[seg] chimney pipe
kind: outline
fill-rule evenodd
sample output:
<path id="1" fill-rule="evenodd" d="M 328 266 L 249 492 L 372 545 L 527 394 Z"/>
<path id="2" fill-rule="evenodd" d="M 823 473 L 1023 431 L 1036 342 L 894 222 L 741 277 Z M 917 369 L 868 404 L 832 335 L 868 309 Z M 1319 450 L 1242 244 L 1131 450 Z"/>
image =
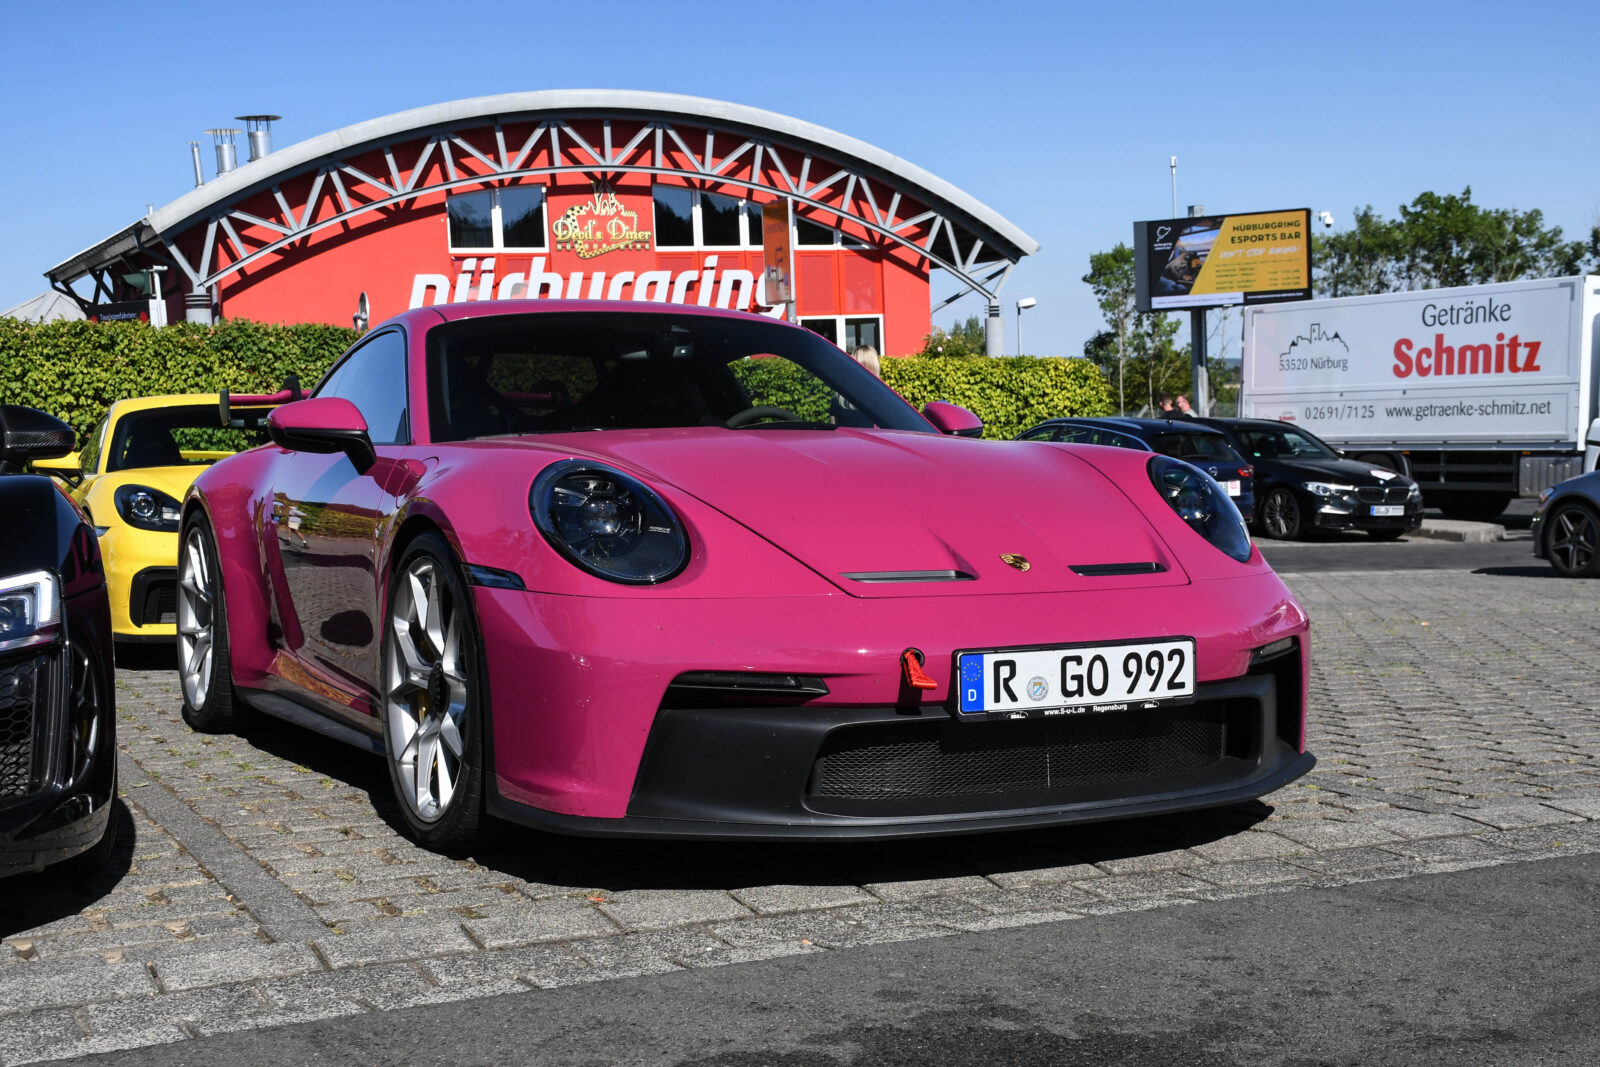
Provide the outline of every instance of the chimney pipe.
<path id="1" fill-rule="evenodd" d="M 234 139 L 242 130 L 235 128 L 218 128 L 204 131 L 213 137 L 216 155 L 216 171 L 219 176 L 236 169 L 236 151 Z"/>
<path id="2" fill-rule="evenodd" d="M 195 141 L 190 141 L 189 143 L 191 150 L 196 187 L 203 185 L 205 181 L 202 167 L 200 147 L 200 143 Z"/>
<path id="3" fill-rule="evenodd" d="M 264 114 L 252 115 L 236 116 L 236 121 L 242 121 L 247 124 L 249 153 L 248 161 L 253 162 L 272 152 L 270 127 L 272 122 L 279 120 L 281 116 Z"/>

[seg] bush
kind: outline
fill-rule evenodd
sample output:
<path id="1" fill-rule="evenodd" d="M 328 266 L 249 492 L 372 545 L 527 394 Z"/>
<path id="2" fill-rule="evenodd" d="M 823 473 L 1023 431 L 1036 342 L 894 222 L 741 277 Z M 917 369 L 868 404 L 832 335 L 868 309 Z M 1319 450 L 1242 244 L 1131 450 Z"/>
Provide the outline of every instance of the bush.
<path id="1" fill-rule="evenodd" d="M 225 387 L 236 392 L 259 393 L 276 391 L 291 371 L 308 390 L 331 364 L 358 336 L 353 329 L 316 324 L 267 325 L 244 320 L 228 320 L 213 326 L 181 324 L 158 328 L 139 322 L 94 323 L 75 321 L 36 323 L 0 318 L 0 401 L 39 408 L 67 421 L 77 431 L 80 443 L 115 400 L 136 396 L 213 392 Z"/>
<path id="2" fill-rule="evenodd" d="M 984 438 L 1008 439 L 1051 417 L 1107 415 L 1114 409 L 1104 377 L 1092 363 L 1080 358 L 1020 357 L 959 359 L 915 357 L 883 359 L 881 363 L 883 380 L 919 409 L 929 401 L 942 400 L 970 409 L 984 422 Z"/>

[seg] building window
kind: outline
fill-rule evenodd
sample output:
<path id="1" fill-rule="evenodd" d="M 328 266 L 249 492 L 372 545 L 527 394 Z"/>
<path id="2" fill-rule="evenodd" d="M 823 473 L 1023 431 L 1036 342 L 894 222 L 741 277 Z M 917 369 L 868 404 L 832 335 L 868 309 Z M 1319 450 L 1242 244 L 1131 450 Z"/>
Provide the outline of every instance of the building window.
<path id="1" fill-rule="evenodd" d="M 795 223 L 796 239 L 796 247 L 820 248 L 846 247 L 851 248 L 865 248 L 869 247 L 866 243 L 857 238 L 845 235 L 840 231 L 797 215 Z"/>
<path id="2" fill-rule="evenodd" d="M 540 185 L 522 185 L 447 195 L 446 206 L 449 223 L 449 240 L 452 251 L 541 251 L 547 248 L 544 205 L 544 187 Z"/>
<path id="3" fill-rule="evenodd" d="M 733 248 L 762 246 L 761 209 L 758 203 L 731 196 L 676 186 L 658 184 L 653 187 L 656 245 L 660 248 Z"/>
<path id="4" fill-rule="evenodd" d="M 800 319 L 800 325 L 822 336 L 848 353 L 863 345 L 869 346 L 882 355 L 882 316 L 827 316 L 823 317 L 807 317 Z"/>

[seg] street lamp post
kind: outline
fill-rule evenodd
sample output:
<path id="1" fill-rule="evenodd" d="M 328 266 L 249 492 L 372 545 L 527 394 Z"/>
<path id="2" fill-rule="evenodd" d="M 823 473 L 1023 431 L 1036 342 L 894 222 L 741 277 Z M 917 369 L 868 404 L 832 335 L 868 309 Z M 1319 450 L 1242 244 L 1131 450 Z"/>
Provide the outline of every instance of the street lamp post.
<path id="1" fill-rule="evenodd" d="M 1017 354 L 1019 357 L 1022 353 L 1021 326 L 1022 311 L 1036 306 L 1036 299 L 1031 297 L 1020 298 L 1016 303 L 1016 307 L 1018 320 L 1017 337 Z"/>

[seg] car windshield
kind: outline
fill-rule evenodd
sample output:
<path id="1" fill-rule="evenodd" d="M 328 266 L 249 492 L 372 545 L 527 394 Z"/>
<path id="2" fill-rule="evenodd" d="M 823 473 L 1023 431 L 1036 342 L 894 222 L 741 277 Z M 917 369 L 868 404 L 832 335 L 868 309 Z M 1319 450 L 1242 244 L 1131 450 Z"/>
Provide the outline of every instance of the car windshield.
<path id="1" fill-rule="evenodd" d="M 839 349 L 813 333 L 773 323 L 710 316 L 604 312 L 555 312 L 491 317 L 443 325 L 429 332 L 428 383 L 430 433 L 434 440 L 463 440 L 497 435 L 619 429 L 711 426 L 756 429 L 872 427 L 932 432 L 931 426 L 895 393 Z"/>
<path id="2" fill-rule="evenodd" d="M 179 405 L 129 412 L 117 420 L 109 445 L 106 467 L 107 472 L 167 466 L 207 465 L 236 452 L 252 448 L 267 441 L 265 430 L 223 427 L 217 403 Z"/>
<path id="3" fill-rule="evenodd" d="M 1216 463 L 1244 465 L 1244 461 L 1221 434 L 1213 433 L 1182 432 L 1156 434 L 1151 437 L 1150 442 L 1155 451 L 1192 462 Z"/>
<path id="4" fill-rule="evenodd" d="M 1269 429 L 1241 428 L 1237 431 L 1246 448 L 1256 457 L 1269 459 L 1296 458 L 1336 459 L 1339 455 L 1311 436 L 1291 427 Z"/>

